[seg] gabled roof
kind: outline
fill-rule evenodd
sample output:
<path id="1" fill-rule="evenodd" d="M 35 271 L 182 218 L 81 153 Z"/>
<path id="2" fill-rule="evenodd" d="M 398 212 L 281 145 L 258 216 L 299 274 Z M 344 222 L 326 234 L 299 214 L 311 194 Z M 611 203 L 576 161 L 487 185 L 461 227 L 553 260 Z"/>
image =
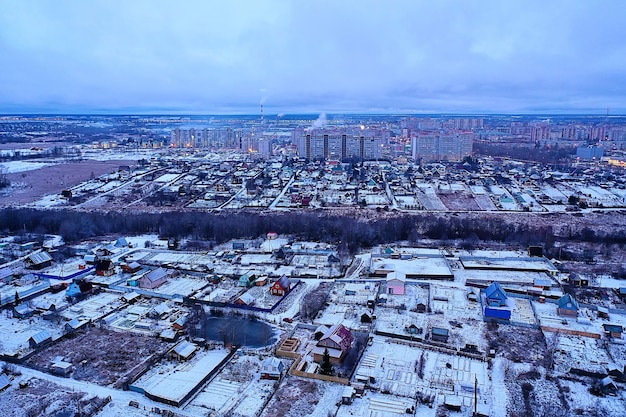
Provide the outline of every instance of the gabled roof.
<path id="1" fill-rule="evenodd" d="M 36 344 L 40 344 L 52 338 L 49 332 L 45 330 L 44 330 L 37 333 L 29 338 L 32 339 Z"/>
<path id="2" fill-rule="evenodd" d="M 155 282 L 162 279 L 166 278 L 169 274 L 167 270 L 161 267 L 157 268 L 144 275 L 144 278 L 148 279 L 151 282 Z"/>
<path id="3" fill-rule="evenodd" d="M 239 299 L 247 305 L 250 305 L 254 303 L 255 302 L 255 298 L 251 294 L 246 292 L 239 297 Z"/>
<path id="4" fill-rule="evenodd" d="M 174 351 L 175 353 L 183 358 L 187 359 L 188 358 L 197 350 L 197 346 L 194 344 L 187 341 L 182 341 L 177 345 L 175 346 Z"/>
<path id="5" fill-rule="evenodd" d="M 120 247 L 127 247 L 128 245 L 128 244 L 127 240 L 123 237 L 120 238 L 115 241 L 114 246 L 119 248 Z"/>
<path id="6" fill-rule="evenodd" d="M 290 282 L 289 278 L 285 275 L 284 275 L 277 281 L 276 281 L 275 285 L 279 285 L 282 289 L 286 289 L 289 288 L 290 284 Z"/>
<path id="7" fill-rule="evenodd" d="M 557 304 L 559 308 L 573 309 L 579 310 L 579 306 L 576 300 L 569 294 L 566 294 L 560 298 L 557 302 Z"/>
<path id="8" fill-rule="evenodd" d="M 27 258 L 33 265 L 37 265 L 52 261 L 52 258 L 48 252 L 43 251 L 40 251 L 30 254 Z"/>
<path id="9" fill-rule="evenodd" d="M 282 362 L 281 360 L 277 358 L 272 356 L 265 359 L 262 365 L 262 369 L 274 369 L 279 370 L 283 367 Z"/>
<path id="10" fill-rule="evenodd" d="M 491 298 L 495 296 L 497 297 L 500 292 L 504 297 L 505 298 L 507 298 L 507 295 L 498 282 L 494 281 L 485 291 L 486 296 L 487 298 Z"/>

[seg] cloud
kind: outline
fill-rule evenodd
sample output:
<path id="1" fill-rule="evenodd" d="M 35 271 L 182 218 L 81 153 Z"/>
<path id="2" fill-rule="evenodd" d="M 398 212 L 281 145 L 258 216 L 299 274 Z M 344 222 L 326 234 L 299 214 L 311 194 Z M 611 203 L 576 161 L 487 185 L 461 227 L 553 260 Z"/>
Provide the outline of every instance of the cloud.
<path id="1" fill-rule="evenodd" d="M 390 4 L 378 1 L 319 1 L 257 0 L 243 3 L 215 2 L 119 1 L 109 0 L 49 2 L 0 0 L 0 105 L 0 109 L 53 107 L 89 109 L 174 109 L 193 112 L 258 111 L 258 104 L 264 104 L 267 112 L 330 111 L 355 111 L 373 109 L 459 109 L 521 112 L 554 105 L 575 111 L 611 106 L 614 112 L 626 112 L 626 46 L 626 27 L 621 20 L 623 6 L 620 1 L 586 2 L 555 1 L 484 1 L 476 2 L 396 0 Z"/>

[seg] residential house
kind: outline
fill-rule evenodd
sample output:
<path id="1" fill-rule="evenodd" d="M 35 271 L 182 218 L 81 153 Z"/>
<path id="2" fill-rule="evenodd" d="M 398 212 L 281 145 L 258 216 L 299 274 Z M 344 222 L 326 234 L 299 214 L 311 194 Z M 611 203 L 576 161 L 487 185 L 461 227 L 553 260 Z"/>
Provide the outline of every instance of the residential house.
<path id="1" fill-rule="evenodd" d="M 52 337 L 48 331 L 44 330 L 43 330 L 30 337 L 28 341 L 31 348 L 36 348 L 46 344 L 52 341 Z"/>
<path id="2" fill-rule="evenodd" d="M 507 295 L 498 282 L 493 282 L 485 291 L 486 302 L 488 306 L 495 307 L 501 307 L 506 305 Z"/>
<path id="3" fill-rule="evenodd" d="M 405 295 L 405 286 L 406 276 L 403 274 L 399 274 L 395 272 L 387 275 L 386 283 L 387 287 L 387 294 L 394 295 Z"/>
<path id="4" fill-rule="evenodd" d="M 251 276 L 246 273 L 246 274 L 241 275 L 238 281 L 238 285 L 241 287 L 247 288 L 247 287 L 251 286 L 253 279 Z"/>
<path id="5" fill-rule="evenodd" d="M 160 267 L 143 275 L 139 280 L 139 284 L 140 288 L 154 289 L 165 283 L 167 279 L 170 275 L 170 271 L 167 270 L 161 267 Z"/>
<path id="6" fill-rule="evenodd" d="M 281 360 L 275 357 L 269 357 L 262 362 L 261 371 L 261 379 L 266 379 L 279 380 L 282 376 L 284 369 L 284 365 Z"/>
<path id="7" fill-rule="evenodd" d="M 82 297 L 87 295 L 93 293 L 93 286 L 91 283 L 81 279 L 82 280 L 75 280 L 70 284 L 66 290 L 66 296 L 71 298 L 76 297 Z"/>
<path id="8" fill-rule="evenodd" d="M 111 276 L 115 274 L 115 264 L 109 259 L 100 259 L 96 261 L 95 268 L 96 275 L 101 276 Z"/>
<path id="9" fill-rule="evenodd" d="M 579 308 L 577 301 L 569 294 L 566 294 L 560 298 L 557 302 L 557 314 L 561 316 L 577 317 Z"/>
<path id="10" fill-rule="evenodd" d="M 290 291 L 291 287 L 291 283 L 289 279 L 285 274 L 283 276 L 271 285 L 270 291 L 272 295 L 280 296 L 284 296 Z"/>
<path id="11" fill-rule="evenodd" d="M 52 264 L 52 258 L 48 252 L 42 251 L 41 250 L 28 255 L 25 261 L 26 265 L 33 269 L 42 269 L 47 267 Z"/>
<path id="12" fill-rule="evenodd" d="M 130 245 L 127 240 L 123 237 L 119 237 L 115 242 L 113 246 L 117 248 L 123 248 L 130 247 Z"/>
<path id="13" fill-rule="evenodd" d="M 350 349 L 354 338 L 350 330 L 341 324 L 336 324 L 327 330 L 317 343 L 315 348 L 313 348 L 314 361 L 320 363 L 322 362 L 325 350 L 328 349 L 331 362 L 336 363 L 341 363 Z"/>

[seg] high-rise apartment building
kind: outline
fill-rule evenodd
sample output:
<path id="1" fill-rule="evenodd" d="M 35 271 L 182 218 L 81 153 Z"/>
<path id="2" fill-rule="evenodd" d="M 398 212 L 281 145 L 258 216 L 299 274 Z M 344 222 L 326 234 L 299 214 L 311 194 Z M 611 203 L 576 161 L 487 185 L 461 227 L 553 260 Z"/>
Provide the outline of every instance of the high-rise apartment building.
<path id="1" fill-rule="evenodd" d="M 460 161 L 465 157 L 471 155 L 473 142 L 473 132 L 451 132 L 441 133 L 437 131 L 423 131 L 412 137 L 411 146 L 413 160 L 421 159 L 423 162 L 440 161 Z"/>
<path id="2" fill-rule="evenodd" d="M 292 140 L 296 144 L 299 156 L 309 159 L 336 159 L 341 160 L 349 158 L 354 158 L 364 160 L 372 160 L 381 158 L 383 147 L 389 143 L 390 132 L 384 129 L 331 128 L 333 129 L 312 129 L 308 130 L 298 129 L 293 132 Z"/>

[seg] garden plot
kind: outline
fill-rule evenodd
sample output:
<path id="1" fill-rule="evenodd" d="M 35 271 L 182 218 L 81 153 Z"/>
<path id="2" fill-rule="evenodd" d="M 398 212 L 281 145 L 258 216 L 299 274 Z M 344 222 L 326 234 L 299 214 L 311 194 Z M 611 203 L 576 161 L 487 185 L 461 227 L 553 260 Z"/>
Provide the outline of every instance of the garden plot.
<path id="1" fill-rule="evenodd" d="M 354 328 L 354 323 L 358 322 L 352 313 L 354 311 L 352 307 L 348 305 L 339 305 L 331 304 L 323 310 L 314 321 L 315 325 L 325 324 L 323 325 L 331 326 L 337 323 L 342 323 L 350 328 Z M 347 322 L 346 319 L 351 319 L 352 323 Z"/>
<path id="2" fill-rule="evenodd" d="M 0 393 L 0 415 L 7 417 L 28 417 L 32 416 L 43 417 L 73 416 L 80 412 L 84 415 L 94 415 L 109 402 L 109 399 L 99 397 L 94 394 L 61 386 L 46 380 L 35 378 L 26 378 L 22 376 L 15 379 L 10 387 Z M 25 387 L 19 387 L 20 382 L 24 383 Z"/>
<path id="3" fill-rule="evenodd" d="M 207 295 L 202 300 L 217 302 L 228 303 L 232 299 L 239 296 L 242 292 L 244 288 L 232 285 L 226 288 L 222 287 L 223 284 L 220 284 L 220 287 L 215 288 Z"/>
<path id="4" fill-rule="evenodd" d="M 537 322 L 532 308 L 531 301 L 528 299 L 513 297 L 509 297 L 509 300 L 513 302 L 513 307 L 511 310 L 511 321 L 516 322 L 530 324 L 536 324 Z"/>
<path id="5" fill-rule="evenodd" d="M 476 201 L 473 194 L 467 192 L 453 191 L 451 192 L 440 192 L 437 194 L 442 203 L 446 206 L 448 210 L 457 211 L 476 211 L 481 210 L 480 205 Z"/>
<path id="6" fill-rule="evenodd" d="M 217 377 L 208 384 L 203 389 L 193 400 L 189 405 L 185 407 L 185 411 L 200 415 L 208 414 L 208 412 L 215 412 L 222 414 L 232 407 L 243 389 L 244 384 L 237 382 Z"/>
<path id="7" fill-rule="evenodd" d="M 468 301 L 465 289 L 453 287 L 431 284 L 430 290 L 431 300 L 431 310 L 435 312 L 443 312 L 447 318 L 455 319 L 472 317 L 475 318 L 481 318 L 480 304 Z"/>
<path id="8" fill-rule="evenodd" d="M 0 316 L 0 334 L 3 335 L 0 341 L 0 353 L 12 356 L 19 356 L 24 352 L 29 350 L 29 339 L 38 333 L 45 331 L 49 333 L 53 340 L 58 338 L 64 334 L 63 328 L 52 321 L 47 321 L 35 316 L 30 318 L 23 319 L 13 318 L 10 310 L 4 310 Z"/>
<path id="9" fill-rule="evenodd" d="M 548 197 L 555 203 L 561 202 L 562 203 L 567 203 L 569 195 L 571 195 L 571 191 L 569 190 L 565 192 L 550 185 L 542 185 L 541 188 L 541 192 Z"/>
<path id="10" fill-rule="evenodd" d="M 186 296 L 190 296 L 210 284 L 207 281 L 196 278 L 188 277 L 177 277 L 168 279 L 167 281 L 156 289 L 156 292 L 162 294 Z"/>
<path id="11" fill-rule="evenodd" d="M 80 317 L 87 319 L 93 322 L 101 318 L 125 304 L 122 300 L 122 294 L 109 292 L 101 292 L 72 305 L 69 309 L 65 310 L 61 313 L 62 317 L 71 320 L 75 318 Z"/>
<path id="12" fill-rule="evenodd" d="M 398 209 L 409 210 L 416 210 L 421 208 L 421 204 L 418 199 L 413 196 L 405 195 L 400 196 L 396 196 L 394 197 L 397 203 Z"/>
<path id="13" fill-rule="evenodd" d="M 403 335 L 409 335 L 407 328 L 412 325 L 422 329 L 425 333 L 428 321 L 427 315 L 409 311 L 403 311 L 403 312 L 393 309 L 381 307 L 377 307 L 375 313 L 377 318 L 374 322 L 376 327 L 376 330 L 389 333 Z M 424 333 L 415 336 L 423 339 Z"/>
<path id="14" fill-rule="evenodd" d="M 391 395 L 387 395 L 376 393 L 367 395 L 363 398 L 356 398 L 351 405 L 341 405 L 335 417 L 351 417 L 355 416 L 370 417 L 403 417 L 412 414 L 407 414 L 405 410 L 413 408 L 416 401 L 406 398 L 401 398 Z"/>
<path id="15" fill-rule="evenodd" d="M 481 400 L 491 402 L 488 393 L 492 390 L 486 362 L 425 349 L 415 346 L 411 346 L 411 342 L 402 342 L 374 336 L 374 343 L 366 349 L 355 373 L 355 379 L 360 380 L 374 379 L 374 386 L 378 387 L 381 393 L 390 395 L 389 400 L 396 401 L 401 397 L 415 399 L 420 398 L 430 398 L 442 403 L 444 394 L 456 395 L 460 397 L 464 406 L 468 407 L 473 404 L 474 388 L 475 379 L 477 379 Z M 403 408 L 402 412 L 415 403 L 414 399 L 408 407 Z"/>
<path id="16" fill-rule="evenodd" d="M 502 187 L 494 185 L 495 186 L 491 186 L 491 191 L 492 195 L 497 201 L 500 206 L 497 206 L 503 210 L 511 211 L 515 211 L 520 210 L 519 205 L 515 201 L 509 191 Z"/>
<path id="17" fill-rule="evenodd" d="M 533 302 L 534 307 L 537 315 L 537 319 L 543 328 L 557 329 L 561 329 L 565 332 L 576 332 L 576 334 L 592 337 L 600 338 L 603 332 L 602 323 L 594 318 L 592 312 L 583 308 L 578 311 L 578 317 L 569 317 L 559 316 L 557 312 L 557 304 L 550 302 L 543 303 Z"/>
<path id="18" fill-rule="evenodd" d="M 595 396 L 590 393 L 590 383 L 583 380 L 579 381 L 568 379 L 560 379 L 560 389 L 561 389 L 573 415 L 590 416 L 599 416 L 604 417 L 624 415 L 624 409 L 626 402 L 626 396 L 622 389 L 617 396 L 611 396 L 603 397 Z"/>
<path id="19" fill-rule="evenodd" d="M 288 376 L 282 380 L 278 389 L 264 410 L 260 415 L 262 417 L 272 417 L 276 416 L 287 417 L 300 417 L 304 416 L 315 417 L 326 417 L 333 414 L 337 408 L 336 404 L 340 401 L 344 385 L 313 380 L 309 380 Z"/>
<path id="20" fill-rule="evenodd" d="M 330 294 L 329 302 L 333 303 L 355 305 L 366 306 L 369 299 L 370 300 L 374 300 L 378 291 L 380 284 L 379 282 L 373 282 L 355 283 L 336 281 Z"/>
<path id="21" fill-rule="evenodd" d="M 266 402 L 275 390 L 275 385 L 279 385 L 276 381 L 268 380 L 255 379 L 244 391 L 238 399 L 236 405 L 230 409 L 230 415 L 235 417 L 255 417 L 259 415 Z"/>
<path id="22" fill-rule="evenodd" d="M 591 372 L 605 373 L 607 369 L 613 362 L 609 357 L 607 353 L 597 340 L 588 338 L 552 333 L 546 333 L 546 339 L 548 344 L 554 351 L 554 364 L 555 372 L 564 375 L 569 374 L 571 368 L 579 369 Z"/>
<path id="23" fill-rule="evenodd" d="M 437 195 L 436 191 L 431 184 L 423 183 L 418 183 L 418 187 L 416 196 L 422 204 L 425 210 L 446 211 L 447 209 L 446 207 Z"/>

